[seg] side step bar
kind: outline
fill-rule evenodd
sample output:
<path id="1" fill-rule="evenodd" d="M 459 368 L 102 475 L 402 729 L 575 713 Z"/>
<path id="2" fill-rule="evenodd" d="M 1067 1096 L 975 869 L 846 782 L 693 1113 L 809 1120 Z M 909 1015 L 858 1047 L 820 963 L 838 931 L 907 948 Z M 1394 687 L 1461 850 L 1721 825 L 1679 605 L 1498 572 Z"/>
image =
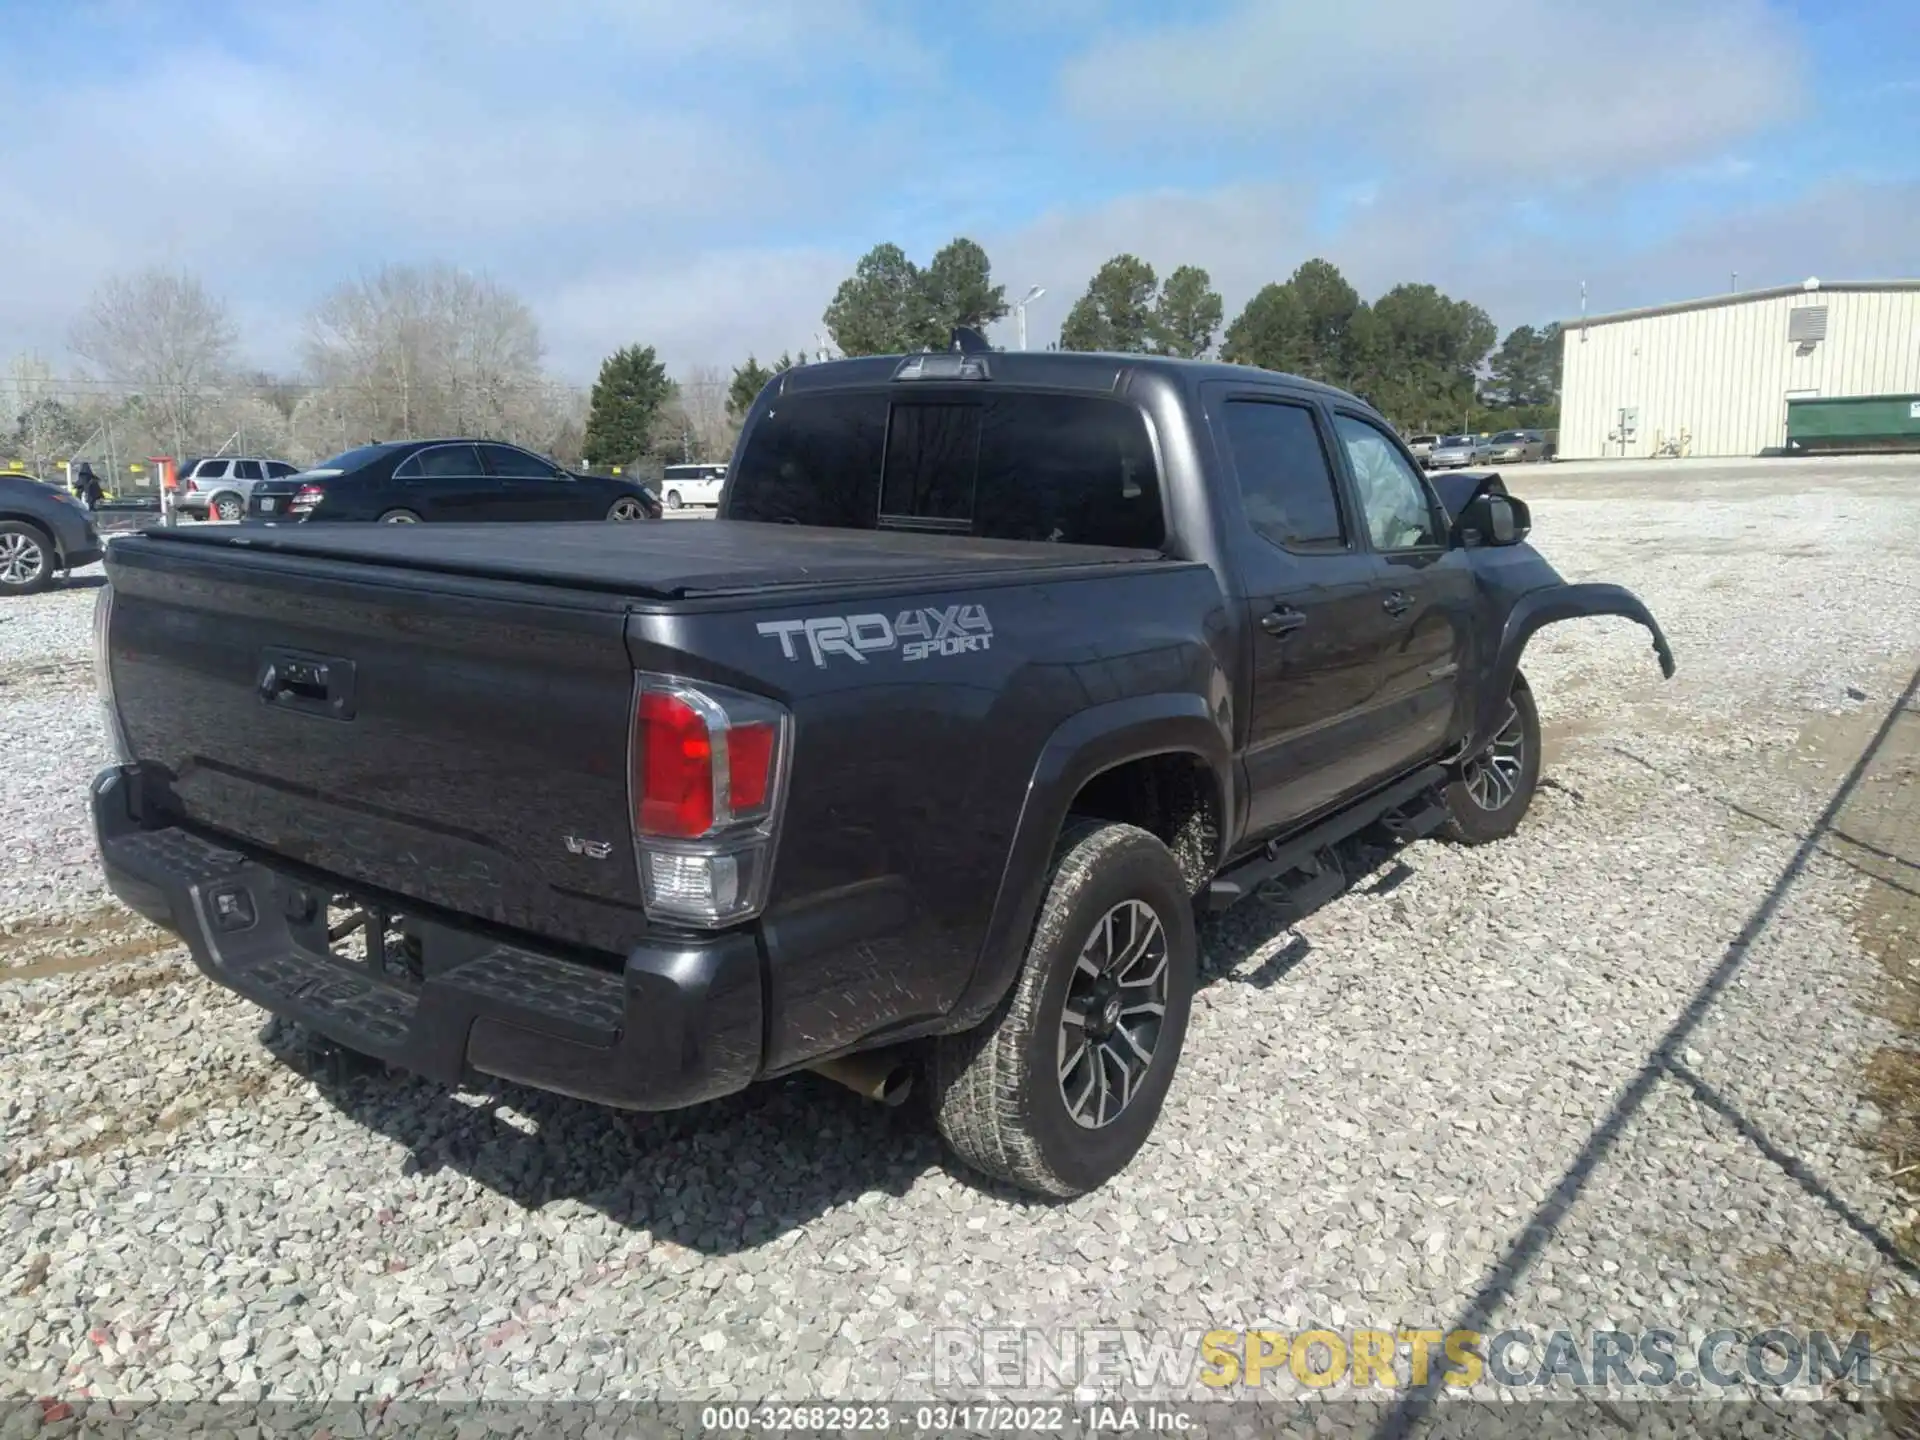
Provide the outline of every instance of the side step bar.
<path id="1" fill-rule="evenodd" d="M 1374 822 L 1381 822 L 1400 839 L 1409 840 L 1431 833 L 1447 818 L 1444 804 L 1428 793 L 1447 782 L 1447 770 L 1433 764 L 1360 801 L 1292 837 L 1275 842 L 1223 872 L 1210 883 L 1206 896 L 1207 909 L 1217 911 L 1227 909 L 1267 882 L 1299 869 L 1309 871 L 1308 885 L 1323 884 L 1328 867 L 1316 858 L 1319 852 L 1350 837 Z M 1337 869 L 1332 872 L 1337 887 Z"/>

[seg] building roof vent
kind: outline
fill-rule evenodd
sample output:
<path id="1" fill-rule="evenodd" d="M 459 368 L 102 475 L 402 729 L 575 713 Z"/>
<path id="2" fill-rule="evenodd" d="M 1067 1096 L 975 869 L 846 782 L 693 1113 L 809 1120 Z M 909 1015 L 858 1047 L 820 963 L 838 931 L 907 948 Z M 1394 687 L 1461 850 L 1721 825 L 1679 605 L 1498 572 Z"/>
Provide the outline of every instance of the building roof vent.
<path id="1" fill-rule="evenodd" d="M 1825 340 L 1827 331 L 1828 309 L 1825 305 L 1809 305 L 1792 308 L 1789 312 L 1789 342 L 1805 346 L 1811 346 Z"/>

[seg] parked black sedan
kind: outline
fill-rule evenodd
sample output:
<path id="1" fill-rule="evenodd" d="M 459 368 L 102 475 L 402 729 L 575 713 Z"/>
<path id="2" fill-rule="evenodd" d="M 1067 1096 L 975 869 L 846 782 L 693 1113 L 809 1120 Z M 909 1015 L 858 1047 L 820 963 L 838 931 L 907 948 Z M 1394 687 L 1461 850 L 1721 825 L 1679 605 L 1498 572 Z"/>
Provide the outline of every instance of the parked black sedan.
<path id="1" fill-rule="evenodd" d="M 57 571 L 70 570 L 102 559 L 103 543 L 86 506 L 65 489 L 18 473 L 0 475 L 0 595 L 24 595 L 49 586 Z"/>
<path id="2" fill-rule="evenodd" d="M 341 521 L 416 522 L 640 520 L 660 518 L 661 502 L 647 487 L 631 480 L 571 472 L 536 454 L 503 442 L 457 439 L 376 443 L 347 451 L 293 476 L 256 483 L 248 500 L 248 519 L 259 521 Z"/>

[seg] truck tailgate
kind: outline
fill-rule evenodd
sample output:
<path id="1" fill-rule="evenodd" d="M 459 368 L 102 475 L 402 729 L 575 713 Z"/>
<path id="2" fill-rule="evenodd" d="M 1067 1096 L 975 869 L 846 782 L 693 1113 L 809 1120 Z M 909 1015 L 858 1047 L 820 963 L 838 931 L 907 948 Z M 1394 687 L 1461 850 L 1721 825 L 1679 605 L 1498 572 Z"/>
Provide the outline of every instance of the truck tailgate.
<path id="1" fill-rule="evenodd" d="M 127 741 L 141 769 L 144 803 L 175 819 L 263 848 L 335 876 L 466 915 L 615 951 L 644 925 L 631 846 L 626 774 L 633 677 L 623 638 L 625 604 L 616 598 L 424 575 L 317 559 L 131 539 L 112 546 L 107 563 L 114 596 L 108 647 L 115 694 Z"/>

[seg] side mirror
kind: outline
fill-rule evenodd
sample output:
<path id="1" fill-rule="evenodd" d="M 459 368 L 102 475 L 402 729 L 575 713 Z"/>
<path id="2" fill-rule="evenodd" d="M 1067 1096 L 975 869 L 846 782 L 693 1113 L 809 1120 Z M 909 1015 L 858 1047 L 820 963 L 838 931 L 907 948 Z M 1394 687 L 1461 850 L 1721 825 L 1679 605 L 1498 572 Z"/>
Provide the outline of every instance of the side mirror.
<path id="1" fill-rule="evenodd" d="M 1516 545 L 1525 539 L 1531 528 L 1530 512 L 1525 503 L 1506 494 L 1482 492 L 1461 512 L 1454 531 L 1464 547 Z"/>

